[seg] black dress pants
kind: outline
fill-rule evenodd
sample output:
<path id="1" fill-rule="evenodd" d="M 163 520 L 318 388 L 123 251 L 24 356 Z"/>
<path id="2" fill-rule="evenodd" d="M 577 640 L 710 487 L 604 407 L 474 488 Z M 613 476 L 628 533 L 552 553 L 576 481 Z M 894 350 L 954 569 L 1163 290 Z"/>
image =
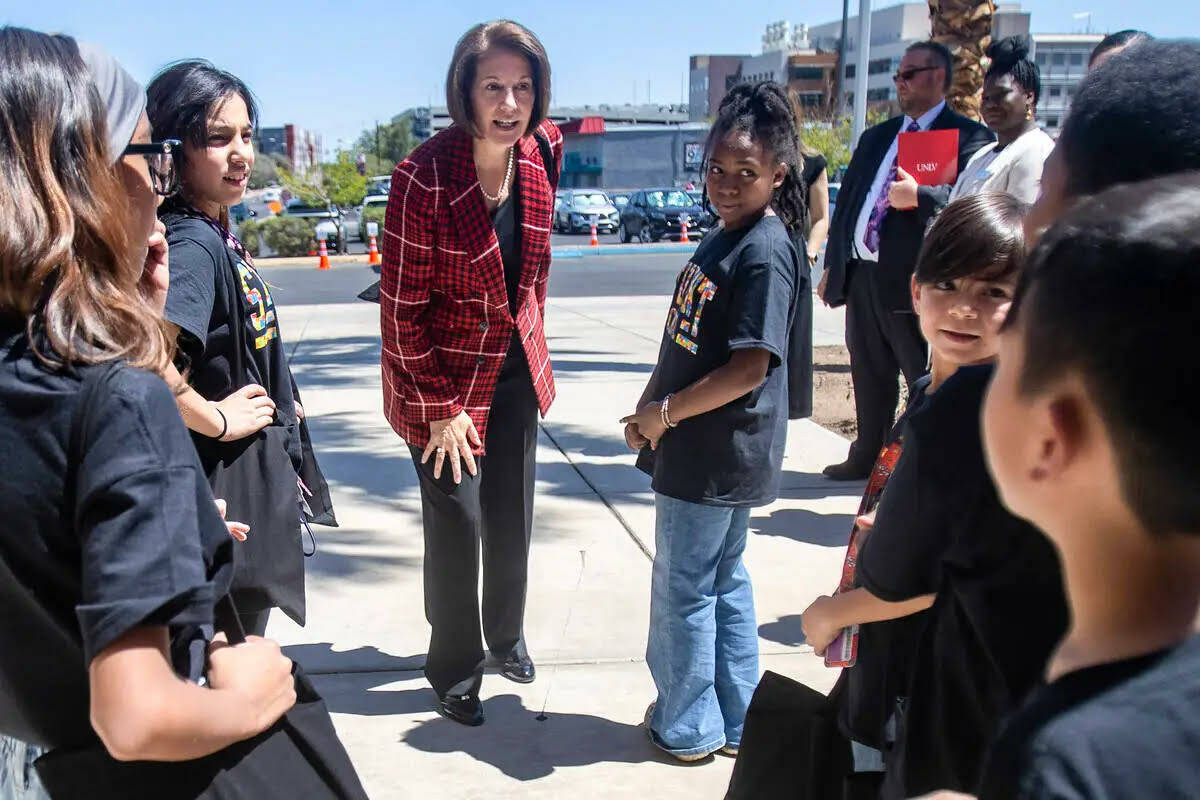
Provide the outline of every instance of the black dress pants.
<path id="1" fill-rule="evenodd" d="M 490 410 L 484 456 L 476 458 L 479 473 L 473 477 L 463 467 L 461 484 L 455 485 L 447 462 L 439 480 L 433 477 L 435 457 L 421 465 L 422 449 L 410 447 L 421 488 L 424 537 L 424 590 L 426 617 L 433 629 L 424 673 L 438 696 L 478 694 L 484 665 L 478 591 L 481 548 L 483 572 L 482 632 L 490 651 L 501 659 L 512 653 L 527 656 L 523 628 L 535 481 L 538 405 L 530 373 L 520 344 L 514 340 L 503 366 Z"/>
<path id="2" fill-rule="evenodd" d="M 845 326 L 847 347 L 849 351 L 857 420 L 857 438 L 850 450 L 849 461 L 870 468 L 893 427 L 899 395 L 898 377 L 902 373 L 909 386 L 927 372 L 928 351 L 915 313 L 890 310 L 883 300 L 879 285 L 879 263 L 855 260 L 850 266 Z"/>

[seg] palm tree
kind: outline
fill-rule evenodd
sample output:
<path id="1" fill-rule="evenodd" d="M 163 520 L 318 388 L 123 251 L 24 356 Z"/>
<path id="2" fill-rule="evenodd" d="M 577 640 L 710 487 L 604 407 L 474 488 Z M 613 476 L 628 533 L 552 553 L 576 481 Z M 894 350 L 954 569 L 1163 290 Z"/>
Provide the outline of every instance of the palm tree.
<path id="1" fill-rule="evenodd" d="M 948 46 L 954 58 L 954 79 L 947 97 L 948 104 L 955 110 L 975 120 L 980 120 L 979 106 L 985 68 L 985 53 L 991 42 L 992 25 L 995 9 L 994 0 L 929 0 L 932 39 Z"/>

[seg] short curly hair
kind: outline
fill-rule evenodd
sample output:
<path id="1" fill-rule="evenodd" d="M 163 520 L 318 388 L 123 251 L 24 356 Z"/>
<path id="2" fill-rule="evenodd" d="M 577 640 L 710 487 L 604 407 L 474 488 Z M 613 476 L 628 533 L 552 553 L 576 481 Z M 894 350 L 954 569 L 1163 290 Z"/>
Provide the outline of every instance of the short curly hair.
<path id="1" fill-rule="evenodd" d="M 1094 194 L 1112 185 L 1149 179 L 1157 176 L 1200 169 L 1200 81 L 1200 43 L 1192 41 L 1159 41 L 1147 41 L 1112 57 L 1083 79 L 1058 142 L 1067 171 L 1066 190 L 1070 196 Z"/>

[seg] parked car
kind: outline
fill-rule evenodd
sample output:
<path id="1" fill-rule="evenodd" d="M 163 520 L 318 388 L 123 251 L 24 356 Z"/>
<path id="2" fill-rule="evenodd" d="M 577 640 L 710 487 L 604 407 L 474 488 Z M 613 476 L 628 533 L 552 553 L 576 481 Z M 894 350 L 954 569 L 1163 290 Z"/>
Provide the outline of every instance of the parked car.
<path id="1" fill-rule="evenodd" d="M 619 237 L 624 244 L 635 238 L 642 242 L 656 242 L 664 238 L 678 238 L 681 234 L 681 217 L 686 215 L 688 219 L 689 237 L 702 237 L 715 225 L 715 219 L 707 212 L 684 190 L 671 188 L 641 190 L 634 193 L 620 216 Z"/>
<path id="2" fill-rule="evenodd" d="M 282 197 L 282 189 L 278 187 L 268 187 L 261 192 L 260 199 L 262 203 L 279 202 L 283 202 Z"/>
<path id="3" fill-rule="evenodd" d="M 831 220 L 836 204 L 837 197 L 839 193 L 841 185 L 840 183 L 831 183 L 828 185 L 829 205 L 829 216 Z"/>
<path id="4" fill-rule="evenodd" d="M 338 230 L 339 214 L 337 207 L 315 206 L 304 205 L 298 201 L 289 203 L 285 208 L 285 213 L 290 216 L 308 219 L 314 226 L 316 239 L 324 238 L 330 251 L 339 248 Z"/>
<path id="5" fill-rule="evenodd" d="M 630 199 L 632 192 L 624 191 L 609 191 L 608 193 L 610 200 L 618 211 L 623 211 Z"/>
<path id="6" fill-rule="evenodd" d="M 387 194 L 369 194 L 364 199 L 362 203 L 357 207 L 353 219 L 347 214 L 343 221 L 343 229 L 348 241 L 356 239 L 365 243 L 368 239 L 366 223 L 370 220 L 366 219 L 365 212 L 369 209 L 386 209 L 389 197 Z M 382 226 L 378 235 L 382 234 Z M 376 221 L 381 223 L 381 219 Z"/>
<path id="7" fill-rule="evenodd" d="M 554 228 L 559 231 L 567 233 L 588 232 L 594 218 L 598 232 L 609 233 L 615 232 L 619 224 L 619 212 L 605 192 L 598 189 L 571 189 L 562 192 L 561 203 L 555 213 Z"/>

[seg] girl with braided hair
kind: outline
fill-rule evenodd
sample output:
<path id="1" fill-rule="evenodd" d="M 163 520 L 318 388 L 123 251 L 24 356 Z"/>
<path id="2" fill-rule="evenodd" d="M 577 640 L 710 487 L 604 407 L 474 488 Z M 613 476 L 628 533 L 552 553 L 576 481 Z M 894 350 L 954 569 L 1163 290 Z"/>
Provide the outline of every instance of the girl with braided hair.
<path id="1" fill-rule="evenodd" d="M 719 228 L 703 240 L 677 280 L 656 367 L 633 415 L 624 418 L 626 443 L 640 454 L 638 466 L 652 476 L 657 518 L 647 661 L 659 694 L 645 716 L 651 742 L 682 761 L 698 761 L 717 751 L 737 754 L 748 704 L 759 678 L 757 634 L 751 583 L 742 561 L 751 508 L 772 503 L 778 492 L 787 425 L 788 345 L 801 269 L 791 232 L 803 230 L 805 208 L 795 116 L 782 86 L 761 83 L 734 87 L 722 102 L 706 146 L 704 200 L 722 220 Z"/>
<path id="2" fill-rule="evenodd" d="M 1036 125 L 1035 110 L 1041 90 L 1040 70 L 1030 57 L 1031 41 L 1027 36 L 1013 36 L 994 42 L 987 51 L 992 64 L 986 73 L 980 110 L 987 127 L 997 135 L 997 141 L 979 148 L 962 171 L 950 196 L 950 200 L 987 191 L 1006 192 L 1027 203 L 1035 202 L 1039 193 L 1044 162 L 1054 148 L 1054 140 Z"/>

